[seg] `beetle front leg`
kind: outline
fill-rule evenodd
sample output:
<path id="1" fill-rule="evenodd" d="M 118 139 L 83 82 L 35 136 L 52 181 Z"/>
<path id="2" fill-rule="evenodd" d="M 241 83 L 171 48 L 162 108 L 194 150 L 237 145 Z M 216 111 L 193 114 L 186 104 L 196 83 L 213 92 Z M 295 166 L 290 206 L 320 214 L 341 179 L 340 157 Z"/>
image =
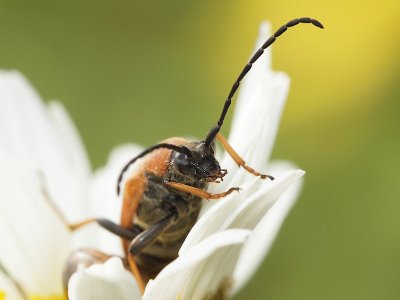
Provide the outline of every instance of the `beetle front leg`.
<path id="1" fill-rule="evenodd" d="M 261 176 L 259 177 L 263 179 L 270 178 L 268 179 L 275 180 L 273 179 L 275 178 L 270 175 L 262 174 L 247 165 L 246 164 L 246 163 L 232 147 L 228 142 L 224 136 L 222 134 L 218 133 L 216 137 L 217 139 L 222 145 L 238 166 L 241 167 L 250 173 L 256 176 Z"/>
<path id="2" fill-rule="evenodd" d="M 163 183 L 167 186 L 179 191 L 188 193 L 197 196 L 201 198 L 210 200 L 211 199 L 218 199 L 226 196 L 230 194 L 235 191 L 239 191 L 241 189 L 236 187 L 231 188 L 225 192 L 213 194 L 201 189 L 184 184 L 172 181 L 166 181 Z"/>
<path id="3" fill-rule="evenodd" d="M 172 213 L 156 223 L 136 236 L 130 243 L 128 253 L 128 260 L 131 271 L 135 278 L 138 284 L 140 290 L 143 296 L 145 287 L 145 283 L 135 260 L 134 261 L 134 256 L 138 254 L 142 249 L 149 245 L 156 240 L 158 236 L 159 236 L 172 225 L 176 222 L 178 215 L 177 213 Z"/>

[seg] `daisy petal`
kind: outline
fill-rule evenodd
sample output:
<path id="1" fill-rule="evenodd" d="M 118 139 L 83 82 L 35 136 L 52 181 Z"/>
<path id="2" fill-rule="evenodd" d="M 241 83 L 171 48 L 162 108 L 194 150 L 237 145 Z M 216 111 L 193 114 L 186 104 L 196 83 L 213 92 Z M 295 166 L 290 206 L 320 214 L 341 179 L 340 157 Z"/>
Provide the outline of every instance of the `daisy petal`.
<path id="1" fill-rule="evenodd" d="M 254 229 L 257 224 L 271 208 L 277 203 L 284 192 L 291 187 L 291 185 L 299 179 L 305 172 L 301 170 L 291 170 L 282 176 L 276 179 L 270 184 L 263 183 L 257 192 L 241 203 L 240 207 L 237 208 L 224 223 L 221 229 L 234 228 Z"/>
<path id="2" fill-rule="evenodd" d="M 91 168 L 89 163 L 89 159 L 78 132 L 68 113 L 62 104 L 58 102 L 49 102 L 48 109 L 49 114 L 52 119 L 54 127 L 63 138 L 64 150 L 69 160 L 67 163 L 70 164 L 74 174 L 76 184 L 77 184 L 76 190 L 80 192 L 85 190 L 87 187 L 87 182 L 91 172 Z M 79 205 L 74 212 L 74 219 L 88 217 L 85 213 L 88 209 L 87 205 L 88 201 L 81 201 Z M 82 195 L 78 195 L 80 198 Z"/>
<path id="3" fill-rule="evenodd" d="M 232 273 L 242 246 L 250 234 L 248 230 L 235 229 L 229 230 L 212 235 L 200 243 L 193 247 L 162 270 L 155 280 L 148 282 L 143 299 L 189 299 L 196 300 L 218 295 L 226 295 L 233 284 L 232 279 Z"/>
<path id="4" fill-rule="evenodd" d="M 69 219 L 80 220 L 81 216 L 75 214 L 80 211 L 85 211 L 81 208 L 87 197 L 81 189 L 86 184 L 87 170 L 88 163 L 82 146 L 78 137 L 74 136 L 76 132 L 68 118 L 65 112 L 53 105 L 49 110 L 43 103 L 39 96 L 22 75 L 14 71 L 1 71 L 0 76 L 0 149 L 5 153 L 30 169 L 41 172 L 48 187 L 50 196 Z"/>
<path id="5" fill-rule="evenodd" d="M 94 175 L 92 179 L 90 188 L 91 190 L 91 198 L 93 206 L 90 210 L 92 215 L 99 215 L 110 219 L 114 221 L 119 221 L 120 213 L 120 209 L 115 208 L 120 208 L 122 203 L 116 193 L 117 180 L 121 171 L 127 162 L 141 152 L 143 148 L 140 146 L 132 144 L 125 144 L 127 145 L 122 145 L 114 149 L 109 156 L 107 163 L 105 166 L 95 171 Z"/>
<path id="6" fill-rule="evenodd" d="M 241 289 L 250 279 L 254 274 L 265 258 L 269 251 L 285 218 L 295 202 L 301 189 L 302 181 L 296 181 L 279 199 L 264 216 L 256 226 L 250 237 L 246 242 L 243 248 L 238 262 L 234 272 L 235 284 L 233 293 L 235 293 Z"/>
<path id="7" fill-rule="evenodd" d="M 238 228 L 253 229 L 257 223 L 285 190 L 295 181 L 305 173 L 301 170 L 293 171 L 286 171 L 294 166 L 285 162 L 280 162 L 272 165 L 272 169 L 278 176 L 274 181 L 262 180 L 258 178 L 254 178 L 241 187 L 242 189 L 239 194 L 232 194 L 225 198 L 220 200 L 207 210 L 196 223 L 190 232 L 181 248 L 179 253 L 183 254 L 186 250 L 213 233 L 231 228 Z"/>
<path id="8" fill-rule="evenodd" d="M 36 174 L 31 173 L 11 160 L 0 154 L 0 237 L 1 241 L 0 254 L 0 263 L 12 278 L 18 282 L 27 295 L 63 295 L 61 273 L 69 251 L 69 232 L 58 216 L 49 204 L 43 183 Z"/>
<path id="9" fill-rule="evenodd" d="M 183 255 L 188 249 L 204 239 L 220 230 L 225 221 L 234 210 L 239 207 L 241 202 L 245 201 L 246 197 L 252 193 L 257 184 L 258 178 L 254 178 L 241 187 L 241 191 L 237 194 L 232 194 L 218 201 L 207 210 L 205 214 L 200 217 L 189 233 L 179 251 L 179 255 Z"/>
<path id="10" fill-rule="evenodd" d="M 118 257 L 111 258 L 103 264 L 97 264 L 93 265 L 87 269 L 80 270 L 72 276 L 69 282 L 68 295 L 70 300 L 107 300 L 111 299 L 116 300 L 131 300 L 140 299 L 140 293 L 132 274 L 125 270 L 121 261 Z"/>

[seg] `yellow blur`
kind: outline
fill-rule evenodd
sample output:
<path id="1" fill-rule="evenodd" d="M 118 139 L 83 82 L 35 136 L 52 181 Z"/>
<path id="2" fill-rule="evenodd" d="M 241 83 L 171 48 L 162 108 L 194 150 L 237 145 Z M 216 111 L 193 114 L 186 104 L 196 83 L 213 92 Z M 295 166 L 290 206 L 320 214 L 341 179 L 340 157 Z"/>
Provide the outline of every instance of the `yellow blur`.
<path id="1" fill-rule="evenodd" d="M 214 76 L 213 80 L 221 83 L 220 86 L 226 86 L 226 82 L 221 82 L 229 74 L 237 74 L 241 65 L 238 61 L 238 57 L 247 57 L 252 46 L 251 40 L 255 37 L 261 19 L 270 21 L 274 30 L 293 18 L 307 16 L 320 20 L 325 26 L 325 30 L 317 30 L 311 26 L 303 25 L 288 30 L 273 46 L 273 67 L 277 70 L 284 70 L 292 79 L 292 86 L 289 99 L 296 99 L 292 104 L 297 113 L 290 116 L 290 120 L 313 118 L 324 120 L 327 115 L 333 118 L 348 110 L 352 111 L 361 106 L 372 106 L 381 99 L 367 97 L 374 87 L 385 83 L 399 66 L 398 55 L 400 48 L 400 41 L 397 37 L 398 33 L 398 22 L 400 15 L 400 2 L 394 0 L 372 1 L 315 1 L 307 0 L 267 1 L 257 0 L 255 1 L 232 1 L 228 7 L 216 4 L 211 8 L 208 2 L 198 6 L 187 18 L 188 22 L 200 32 L 204 23 L 200 21 L 206 14 L 208 24 L 220 24 L 215 35 L 218 39 L 215 44 L 209 43 L 204 45 L 206 54 L 203 59 L 208 59 L 208 55 L 223 58 L 223 67 L 208 75 Z"/>

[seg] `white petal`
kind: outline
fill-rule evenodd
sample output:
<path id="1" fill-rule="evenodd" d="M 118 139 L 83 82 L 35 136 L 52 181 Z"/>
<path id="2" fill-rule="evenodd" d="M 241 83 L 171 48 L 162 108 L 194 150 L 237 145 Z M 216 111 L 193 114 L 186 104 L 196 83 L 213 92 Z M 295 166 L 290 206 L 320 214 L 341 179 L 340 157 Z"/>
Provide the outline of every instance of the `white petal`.
<path id="1" fill-rule="evenodd" d="M 11 280 L 0 270 L 0 299 L 20 300 L 24 299 L 20 292 L 13 281 Z"/>
<path id="2" fill-rule="evenodd" d="M 5 269 L 21 286 L 26 293 L 32 295 L 63 295 L 61 276 L 63 267 L 69 252 L 69 232 L 52 208 L 46 198 L 43 182 L 39 180 L 37 174 L 31 173 L 0 154 L 0 238 L 1 242 L 0 253 L 0 263 Z"/>
<path id="3" fill-rule="evenodd" d="M 5 153 L 27 167 L 41 172 L 49 188 L 50 196 L 67 216 L 76 220 L 82 217 L 76 212 L 85 210 L 82 206 L 87 198 L 81 188 L 87 184 L 87 169 L 88 163 L 82 146 L 74 128 L 60 105 L 51 107 L 49 111 L 38 95 L 22 75 L 14 71 L 2 71 L 0 75 L 0 149 Z"/>
<path id="4" fill-rule="evenodd" d="M 222 226 L 225 221 L 234 210 L 239 207 L 241 202 L 245 201 L 246 197 L 252 193 L 257 185 L 258 178 L 254 178 L 241 187 L 241 191 L 237 194 L 237 192 L 217 201 L 213 206 L 209 208 L 205 214 L 200 217 L 189 233 L 180 249 L 179 254 L 182 255 L 191 247 L 198 243 L 209 236 L 221 230 Z"/>
<path id="5" fill-rule="evenodd" d="M 241 248 L 243 244 L 251 232 L 247 230 L 234 229 L 218 233 L 209 237 L 192 248 L 163 269 L 156 279 L 149 282 L 145 290 L 144 299 L 192 299 L 190 300 L 204 299 L 208 296 L 217 292 L 225 283 L 229 282 Z"/>
<path id="6" fill-rule="evenodd" d="M 295 166 L 287 162 L 277 162 L 271 165 L 271 170 L 276 177 L 275 181 L 263 180 L 253 176 L 253 178 L 241 187 L 239 194 L 233 194 L 223 199 L 219 200 L 203 214 L 194 226 L 187 237 L 180 250 L 180 254 L 184 253 L 188 249 L 208 236 L 216 232 L 224 230 L 228 228 L 240 228 L 253 229 L 256 223 L 269 208 L 284 190 L 288 186 L 304 173 L 303 171 L 287 171 Z M 258 214 L 258 219 L 254 217 L 253 208 Z M 242 218 L 242 224 L 236 224 L 239 218 Z M 253 221 L 253 226 L 248 225 Z M 245 214 L 244 218 L 241 214 Z"/>
<path id="7" fill-rule="evenodd" d="M 222 230 L 229 228 L 235 228 L 254 229 L 257 224 L 277 201 L 285 191 L 305 173 L 303 170 L 291 170 L 282 176 L 277 178 L 270 184 L 268 184 L 264 181 L 258 191 L 249 197 L 244 201 L 241 204 L 225 221 L 222 226 Z"/>
<path id="8" fill-rule="evenodd" d="M 270 49 L 268 49 L 264 55 L 254 64 L 252 69 L 244 80 L 235 109 L 232 125 L 229 137 L 229 142 L 233 147 L 244 159 L 248 164 L 259 171 L 268 173 L 268 162 L 278 128 L 280 118 L 287 96 L 290 80 L 286 74 L 279 72 L 273 72 L 270 68 Z M 240 185 L 248 180 L 252 175 L 245 172 L 236 172 L 237 168 L 229 156 L 226 153 L 221 163 L 224 168 L 228 168 L 229 172 L 221 186 L 223 188 L 227 187 L 227 184 L 234 185 Z M 269 35 L 270 30 L 269 25 L 263 23 L 260 29 L 260 34 L 257 41 L 256 50 L 263 44 Z"/>
<path id="9" fill-rule="evenodd" d="M 91 214 L 103 216 L 115 221 L 119 221 L 120 216 L 121 200 L 117 195 L 116 190 L 117 184 L 117 180 L 122 169 L 129 160 L 137 155 L 142 149 L 142 147 L 132 144 L 127 145 L 122 145 L 114 149 L 110 154 L 106 165 L 95 172 L 91 182 L 91 201 L 94 205 L 91 209 Z"/>
<path id="10" fill-rule="evenodd" d="M 283 194 L 256 226 L 250 237 L 246 242 L 243 248 L 236 268 L 234 273 L 235 283 L 233 293 L 235 293 L 239 290 L 249 281 L 263 261 L 268 253 L 285 218 L 295 202 L 301 189 L 302 181 L 298 180 L 287 190 Z"/>
<path id="11" fill-rule="evenodd" d="M 75 182 L 78 191 L 83 191 L 87 189 L 88 179 L 91 173 L 91 169 L 87 153 L 77 130 L 67 111 L 61 103 L 57 102 L 50 102 L 48 106 L 48 111 L 53 122 L 55 130 L 57 131 L 59 135 L 63 137 L 63 143 L 65 155 L 68 159 L 67 163 L 70 165 L 71 172 L 70 177 L 75 177 Z M 77 208 L 76 217 L 74 218 L 79 218 L 83 216 L 88 207 L 85 204 L 89 201 L 85 200 L 81 202 L 82 206 Z M 77 196 L 81 198 L 81 195 Z"/>
<path id="12" fill-rule="evenodd" d="M 140 299 L 140 294 L 132 274 L 124 269 L 123 265 L 120 259 L 114 256 L 103 264 L 97 264 L 93 265 L 87 269 L 81 270 L 74 274 L 69 281 L 68 295 L 70 300 L 104 300 L 131 300 Z"/>

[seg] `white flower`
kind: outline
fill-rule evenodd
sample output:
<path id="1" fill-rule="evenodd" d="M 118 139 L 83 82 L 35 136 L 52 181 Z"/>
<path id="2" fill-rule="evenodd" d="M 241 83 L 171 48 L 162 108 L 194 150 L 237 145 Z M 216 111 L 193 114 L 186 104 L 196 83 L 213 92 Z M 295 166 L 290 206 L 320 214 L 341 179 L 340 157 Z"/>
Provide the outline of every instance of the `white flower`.
<path id="1" fill-rule="evenodd" d="M 102 216 L 117 221 L 120 211 L 115 194 L 115 184 L 118 173 L 123 163 L 140 151 L 138 146 L 123 146 L 114 151 L 107 166 L 91 177 L 85 153 L 71 122 L 60 104 L 43 105 L 39 98 L 18 73 L 0 73 L 0 238 L 2 242 L 0 249 L 0 293 L 6 293 L 6 299 L 23 299 L 27 297 L 38 299 L 61 299 L 63 292 L 61 284 L 61 269 L 69 252 L 76 246 L 89 245 L 107 252 L 116 254 L 120 253 L 119 239 L 94 228 L 89 229 L 73 238 L 55 210 L 51 208 L 49 199 L 54 201 L 71 222 L 87 217 Z M 242 191 L 215 202 L 205 203 L 202 215 L 189 234 L 179 253 L 179 257 L 161 271 L 159 275 L 148 283 L 143 299 L 197 299 L 232 296 L 247 282 L 265 257 L 286 215 L 292 206 L 299 192 L 301 183 L 298 179 L 305 173 L 286 162 L 268 163 L 289 86 L 289 79 L 285 74 L 270 71 L 270 51 L 266 51 L 244 81 L 236 106 L 229 142 L 248 164 L 259 171 L 273 175 L 276 180 L 262 180 L 238 168 L 231 158 L 225 153 L 220 160 L 221 166 L 229 171 L 223 183 L 210 188 L 213 192 L 240 185 Z M 69 283 L 69 300 L 139 299 L 137 286 L 131 275 L 126 271 L 118 258 L 113 258 L 103 264 L 94 265 L 73 275 Z M 268 37 L 269 26 L 263 23 L 257 47 Z M 96 206 L 90 206 L 92 199 L 96 199 Z"/>

